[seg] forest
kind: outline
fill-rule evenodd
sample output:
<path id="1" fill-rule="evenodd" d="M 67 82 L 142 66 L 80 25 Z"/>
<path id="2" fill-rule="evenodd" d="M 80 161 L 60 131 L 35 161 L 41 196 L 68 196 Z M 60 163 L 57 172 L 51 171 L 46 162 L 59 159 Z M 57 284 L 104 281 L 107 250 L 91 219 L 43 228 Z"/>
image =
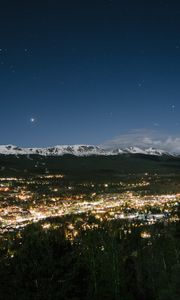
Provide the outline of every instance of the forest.
<path id="1" fill-rule="evenodd" d="M 29 225 L 21 231 L 7 233 L 0 241 L 0 281 L 1 299 L 12 300 L 49 299 L 76 300 L 80 299 L 87 300 L 93 299 L 151 300 L 179 300 L 180 296 L 180 223 L 174 223 L 162 222 L 151 225 L 134 226 L 115 220 L 108 222 L 104 222 L 99 226 L 94 226 L 84 229 L 79 225 L 78 231 L 73 230 L 69 236 L 65 225 L 71 217 L 64 217 L 49 221 L 51 226 L 45 227 L 41 222 Z M 94 223 L 93 217 L 89 220 L 89 224 Z M 95 224 L 99 225 L 97 219 Z"/>

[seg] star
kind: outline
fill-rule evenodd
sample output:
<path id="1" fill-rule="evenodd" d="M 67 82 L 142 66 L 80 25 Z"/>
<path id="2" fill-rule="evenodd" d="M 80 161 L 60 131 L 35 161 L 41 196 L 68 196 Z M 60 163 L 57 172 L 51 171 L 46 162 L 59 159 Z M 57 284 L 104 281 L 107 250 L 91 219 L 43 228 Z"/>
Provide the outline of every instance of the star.
<path id="1" fill-rule="evenodd" d="M 138 83 L 138 87 L 141 88 L 143 86 L 144 82 L 144 80 L 142 80 L 142 81 Z"/>
<path id="2" fill-rule="evenodd" d="M 26 56 L 31 56 L 32 55 L 31 50 L 30 48 L 26 48 L 25 47 L 24 52 Z"/>
<path id="3" fill-rule="evenodd" d="M 30 122 L 33 123 L 35 122 L 35 118 L 31 117 L 33 118 L 30 118 Z"/>

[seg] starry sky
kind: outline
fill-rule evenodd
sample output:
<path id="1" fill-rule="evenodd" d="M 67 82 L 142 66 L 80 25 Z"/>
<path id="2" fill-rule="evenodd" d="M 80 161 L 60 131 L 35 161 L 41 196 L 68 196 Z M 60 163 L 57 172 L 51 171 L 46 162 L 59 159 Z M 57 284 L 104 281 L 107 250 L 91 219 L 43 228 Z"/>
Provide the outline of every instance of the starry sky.
<path id="1" fill-rule="evenodd" d="M 180 128 L 180 6 L 180 1 L 168 0 L 92 0 L 81 1 L 77 0 L 11 1 L 6 0 L 1 2 L 0 17 L 0 144 L 13 144 L 21 146 L 48 146 L 60 144 L 101 144 L 106 141 L 133 131 L 166 132 L 170 135 L 178 135 Z"/>

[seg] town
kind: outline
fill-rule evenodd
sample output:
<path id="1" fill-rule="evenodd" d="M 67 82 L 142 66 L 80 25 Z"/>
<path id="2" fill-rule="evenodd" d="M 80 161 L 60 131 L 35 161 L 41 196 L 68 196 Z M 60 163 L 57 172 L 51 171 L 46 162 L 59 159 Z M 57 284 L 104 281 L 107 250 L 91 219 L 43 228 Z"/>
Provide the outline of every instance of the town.
<path id="1" fill-rule="evenodd" d="M 141 180 L 132 183 L 118 182 L 103 182 L 99 183 L 85 182 L 76 183 L 62 182 L 65 178 L 64 174 L 46 174 L 27 178 L 9 177 L 0 177 L 0 234 L 10 231 L 17 230 L 25 227 L 26 225 L 41 221 L 45 222 L 45 228 L 49 226 L 47 222 L 48 218 L 78 215 L 83 219 L 82 226 L 89 228 L 87 217 L 92 216 L 101 222 L 114 220 L 125 221 L 129 222 L 135 226 L 143 224 L 147 224 L 151 225 L 157 222 L 175 222 L 179 220 L 177 212 L 179 208 L 180 198 L 180 194 L 176 193 L 166 194 L 147 194 L 146 190 L 142 193 L 141 188 L 149 187 L 150 183 L 147 173 Z M 118 190 L 121 186 L 121 192 Z"/>

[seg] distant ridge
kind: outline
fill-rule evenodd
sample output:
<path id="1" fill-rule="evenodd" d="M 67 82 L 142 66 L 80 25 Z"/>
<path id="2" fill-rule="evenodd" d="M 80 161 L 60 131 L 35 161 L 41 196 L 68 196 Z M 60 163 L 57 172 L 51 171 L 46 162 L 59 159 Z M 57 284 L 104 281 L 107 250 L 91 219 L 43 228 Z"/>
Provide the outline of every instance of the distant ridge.
<path id="1" fill-rule="evenodd" d="M 40 148 L 22 148 L 17 146 L 11 145 L 0 145 L 0 155 L 30 155 L 53 156 L 62 156 L 66 154 L 70 154 L 76 156 L 81 156 L 102 155 L 107 156 L 111 155 L 132 154 L 141 154 L 148 155 L 165 156 L 163 155 L 170 156 L 175 156 L 177 155 L 164 151 L 164 150 L 152 148 L 144 149 L 136 147 L 130 147 L 123 149 L 119 148 L 113 149 L 107 149 L 99 146 L 89 145 L 60 145 L 52 147 Z"/>

